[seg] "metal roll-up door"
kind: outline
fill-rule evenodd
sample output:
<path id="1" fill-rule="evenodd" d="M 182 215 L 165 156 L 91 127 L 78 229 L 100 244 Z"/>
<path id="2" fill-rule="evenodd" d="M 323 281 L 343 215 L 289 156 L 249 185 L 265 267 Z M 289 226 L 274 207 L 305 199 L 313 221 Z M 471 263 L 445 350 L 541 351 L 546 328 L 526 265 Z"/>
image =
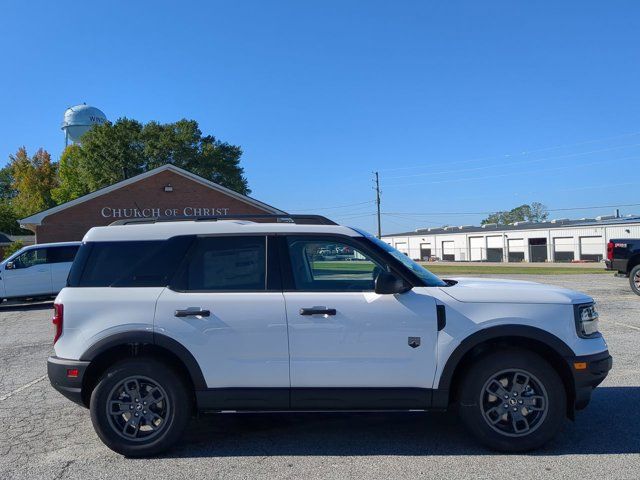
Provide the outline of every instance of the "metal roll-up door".
<path id="1" fill-rule="evenodd" d="M 444 260 L 451 261 L 455 261 L 455 242 L 453 241 L 443 241 L 442 244 L 442 259 Z"/>
<path id="2" fill-rule="evenodd" d="M 420 260 L 425 261 L 429 261 L 432 255 L 432 252 L 431 243 L 421 243 L 420 246 Z"/>
<path id="3" fill-rule="evenodd" d="M 602 261 L 605 248 L 604 240 L 602 236 L 590 236 L 586 237 L 580 237 L 580 256 L 581 260 L 586 260 L 598 262 Z"/>
<path id="4" fill-rule="evenodd" d="M 553 239 L 554 255 L 554 261 L 559 262 L 569 262 L 575 260 L 575 247 L 573 237 L 561 237 Z"/>
<path id="5" fill-rule="evenodd" d="M 525 258 L 525 244 L 524 239 L 509 239 L 507 244 L 508 248 L 508 262 L 523 262 Z"/>
<path id="6" fill-rule="evenodd" d="M 481 261 L 486 259 L 485 252 L 485 241 L 484 237 L 469 237 L 470 255 L 470 261 Z"/>
<path id="7" fill-rule="evenodd" d="M 490 262 L 502 262 L 504 254 L 503 253 L 503 237 L 500 235 L 496 236 L 487 236 L 487 243 L 486 260 Z"/>
<path id="8" fill-rule="evenodd" d="M 408 255 L 408 247 L 407 242 L 396 242 L 395 244 L 395 248 L 402 253 Z"/>

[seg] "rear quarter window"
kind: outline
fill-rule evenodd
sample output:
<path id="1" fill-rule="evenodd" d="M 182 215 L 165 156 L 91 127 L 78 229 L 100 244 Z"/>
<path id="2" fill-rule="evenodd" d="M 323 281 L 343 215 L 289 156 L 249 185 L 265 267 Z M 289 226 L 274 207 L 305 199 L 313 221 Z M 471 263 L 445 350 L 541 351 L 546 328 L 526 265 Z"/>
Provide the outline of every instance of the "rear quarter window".
<path id="1" fill-rule="evenodd" d="M 190 235 L 163 240 L 143 241 L 87 242 L 81 246 L 71 269 L 68 279 L 68 287 L 143 287 L 166 286 L 182 260 L 193 239 Z"/>

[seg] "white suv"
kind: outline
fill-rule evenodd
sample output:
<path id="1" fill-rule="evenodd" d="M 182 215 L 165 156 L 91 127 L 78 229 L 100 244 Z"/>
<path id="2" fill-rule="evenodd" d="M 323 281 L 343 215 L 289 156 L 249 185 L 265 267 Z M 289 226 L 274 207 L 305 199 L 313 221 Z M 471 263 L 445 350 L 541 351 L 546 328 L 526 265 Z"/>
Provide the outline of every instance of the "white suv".
<path id="1" fill-rule="evenodd" d="M 613 363 L 600 333 L 593 298 L 573 291 L 529 282 L 488 279 L 440 279 L 385 243 L 361 231 L 314 216 L 291 216 L 264 222 L 210 218 L 186 221 L 122 221 L 110 226 L 93 228 L 87 233 L 69 275 L 68 285 L 58 296 L 54 304 L 55 355 L 48 360 L 48 375 L 54 387 L 67 397 L 90 408 L 92 422 L 100 439 L 110 448 L 127 456 L 153 455 L 175 444 L 195 412 L 260 411 L 441 410 L 456 406 L 465 425 L 485 445 L 504 452 L 534 449 L 553 437 L 566 419 L 588 404 L 593 389 L 605 378 Z M 326 260 L 321 252 L 338 248 L 349 253 Z"/>

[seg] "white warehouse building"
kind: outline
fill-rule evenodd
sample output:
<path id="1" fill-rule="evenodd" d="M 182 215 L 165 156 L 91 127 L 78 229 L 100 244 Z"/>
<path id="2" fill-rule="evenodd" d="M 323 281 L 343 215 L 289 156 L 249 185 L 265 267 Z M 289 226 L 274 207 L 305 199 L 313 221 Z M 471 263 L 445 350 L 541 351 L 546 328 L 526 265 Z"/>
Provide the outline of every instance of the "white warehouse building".
<path id="1" fill-rule="evenodd" d="M 452 226 L 418 229 L 411 232 L 384 235 L 382 239 L 414 260 L 428 261 L 433 260 L 458 261 L 519 262 L 543 262 L 602 261 L 606 256 L 607 243 L 610 239 L 625 238 L 640 238 L 640 216 L 631 215 L 621 218 L 610 216 L 602 216 L 590 219 L 583 218 L 578 220 L 559 219 L 544 222 L 518 222 L 507 225 L 488 224 L 481 226 Z"/>

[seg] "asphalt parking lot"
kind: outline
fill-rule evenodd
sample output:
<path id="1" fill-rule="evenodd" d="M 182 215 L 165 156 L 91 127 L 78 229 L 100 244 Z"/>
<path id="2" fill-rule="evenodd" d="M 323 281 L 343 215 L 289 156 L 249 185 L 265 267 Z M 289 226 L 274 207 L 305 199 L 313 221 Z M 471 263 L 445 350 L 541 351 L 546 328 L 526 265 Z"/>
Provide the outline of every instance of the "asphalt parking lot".
<path id="1" fill-rule="evenodd" d="M 126 459 L 108 450 L 95 435 L 86 409 L 73 404 L 52 389 L 46 377 L 46 358 L 51 352 L 50 304 L 0 307 L 0 479 L 97 479 L 102 478 L 133 479 L 218 478 L 233 479 L 292 478 L 317 479 L 352 478 L 373 479 L 418 478 L 513 478 L 521 479 L 564 478 L 599 478 L 640 479 L 640 298 L 631 292 L 626 280 L 607 275 L 585 275 L 552 276 L 515 275 L 511 278 L 541 281 L 583 291 L 593 296 L 599 303 L 601 326 L 614 359 L 614 368 L 607 379 L 595 392 L 590 406 L 578 414 L 575 422 L 567 422 L 561 435 L 541 451 L 524 455 L 500 455 L 479 447 L 460 426 L 454 415 L 442 413 L 332 414 L 253 414 L 208 416 L 195 420 L 180 447 L 159 458 L 142 460 Z"/>

